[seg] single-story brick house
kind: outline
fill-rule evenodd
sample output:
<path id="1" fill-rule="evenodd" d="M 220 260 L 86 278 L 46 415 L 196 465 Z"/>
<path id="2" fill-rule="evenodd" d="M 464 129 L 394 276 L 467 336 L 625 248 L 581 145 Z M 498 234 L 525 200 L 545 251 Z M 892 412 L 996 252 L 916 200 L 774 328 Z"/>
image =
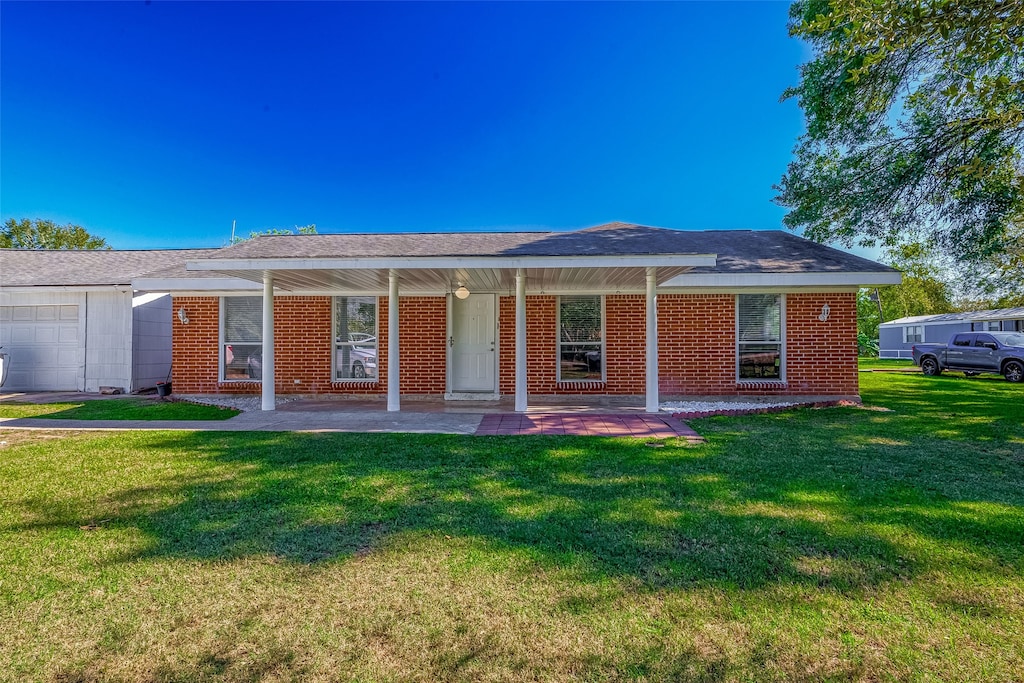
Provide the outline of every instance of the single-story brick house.
<path id="1" fill-rule="evenodd" d="M 138 293 L 132 289 L 132 278 L 157 269 L 171 267 L 183 272 L 185 261 L 215 252 L 211 249 L 163 250 L 36 250 L 0 249 L 0 344 L 10 363 L 3 391 L 74 391 L 97 392 L 106 386 L 128 392 L 150 388 L 167 379 L 171 363 L 171 300 L 167 293 Z"/>
<path id="2" fill-rule="evenodd" d="M 570 232 L 403 234 L 329 234 L 256 237 L 133 281 L 136 290 L 169 291 L 173 297 L 173 383 L 178 393 L 261 393 L 264 410 L 273 410 L 276 393 L 386 396 L 388 410 L 399 410 L 403 396 L 434 396 L 451 400 L 514 397 L 516 411 L 526 410 L 531 395 L 606 395 L 643 397 L 648 411 L 669 397 L 775 396 L 850 399 L 858 398 L 856 302 L 857 287 L 899 283 L 901 274 L 889 267 L 779 231 L 683 231 L 616 223 Z"/>

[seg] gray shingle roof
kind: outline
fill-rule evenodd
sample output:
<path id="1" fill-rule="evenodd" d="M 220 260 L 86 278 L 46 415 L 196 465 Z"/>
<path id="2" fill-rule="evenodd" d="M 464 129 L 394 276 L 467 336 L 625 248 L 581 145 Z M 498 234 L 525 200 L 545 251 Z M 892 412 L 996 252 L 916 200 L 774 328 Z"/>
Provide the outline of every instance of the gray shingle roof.
<path id="1" fill-rule="evenodd" d="M 787 273 L 810 272 L 893 272 L 887 266 L 780 231 L 727 230 L 695 231 L 672 230 L 625 223 L 611 223 L 586 229 L 568 232 L 326 234 L 306 235 L 262 236 L 209 253 L 209 259 L 247 259 L 270 258 L 284 259 L 491 256 L 600 256 L 690 254 L 718 253 L 718 265 L 713 268 L 696 268 L 693 272 L 742 273 L 772 272 Z"/>
<path id="2" fill-rule="evenodd" d="M 184 268 L 187 260 L 201 258 L 217 251 L 212 249 L 152 250 L 34 250 L 0 249 L 0 286 L 70 286 L 129 285 L 134 278 L 156 269 L 168 269 L 184 277 L 188 275 Z"/>
<path id="3" fill-rule="evenodd" d="M 1003 320 L 1024 319 L 1024 307 L 1014 307 L 1008 308 L 926 315 L 906 317 L 886 322 L 882 325 L 894 326 L 898 325 L 972 321 L 988 321 Z"/>

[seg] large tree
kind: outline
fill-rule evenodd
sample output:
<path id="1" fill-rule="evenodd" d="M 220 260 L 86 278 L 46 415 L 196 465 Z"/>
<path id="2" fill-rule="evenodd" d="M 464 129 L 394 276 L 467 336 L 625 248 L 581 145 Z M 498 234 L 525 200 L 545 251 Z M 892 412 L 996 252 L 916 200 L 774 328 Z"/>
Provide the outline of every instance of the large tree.
<path id="1" fill-rule="evenodd" d="M 71 250 L 84 250 L 111 249 L 105 239 L 92 235 L 83 227 L 71 224 L 60 226 L 49 220 L 41 219 L 22 219 L 18 220 L 11 218 L 6 221 L 0 231 L 0 247 L 5 248 Z"/>
<path id="2" fill-rule="evenodd" d="M 878 327 L 880 323 L 910 316 L 953 312 L 957 308 L 952 299 L 954 291 L 947 281 L 949 269 L 926 245 L 918 243 L 908 243 L 886 249 L 882 259 L 902 271 L 903 277 L 901 284 L 877 290 L 861 290 L 858 300 L 858 338 L 862 353 L 868 355 L 877 354 Z"/>
<path id="3" fill-rule="evenodd" d="M 925 243 L 959 260 L 980 262 L 1006 249 L 1013 226 L 1024 221 L 1024 175 L 1020 145 L 1024 139 L 1024 0 L 799 0 L 790 7 L 790 33 L 811 43 L 816 56 L 802 67 L 800 84 L 784 92 L 784 98 L 796 98 L 806 116 L 806 133 L 799 139 L 792 162 L 778 187 L 777 203 L 792 209 L 784 223 L 817 241 L 890 246 L 905 242 Z"/>

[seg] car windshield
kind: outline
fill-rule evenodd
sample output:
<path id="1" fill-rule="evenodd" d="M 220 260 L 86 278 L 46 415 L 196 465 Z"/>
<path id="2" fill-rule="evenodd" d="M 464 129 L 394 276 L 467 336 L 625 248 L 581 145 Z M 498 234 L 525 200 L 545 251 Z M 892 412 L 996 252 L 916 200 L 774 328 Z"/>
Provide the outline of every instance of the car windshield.
<path id="1" fill-rule="evenodd" d="M 994 337 L 1004 345 L 1018 347 L 1024 347 L 1024 334 L 1018 333 L 991 333 L 993 337 Z"/>

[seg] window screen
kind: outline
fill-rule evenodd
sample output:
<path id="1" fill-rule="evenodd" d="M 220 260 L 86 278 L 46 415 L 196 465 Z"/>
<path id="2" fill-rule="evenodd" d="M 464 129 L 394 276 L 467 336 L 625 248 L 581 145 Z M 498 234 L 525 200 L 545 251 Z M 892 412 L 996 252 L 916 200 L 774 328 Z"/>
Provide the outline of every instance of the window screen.
<path id="1" fill-rule="evenodd" d="M 340 380 L 373 380 L 377 378 L 377 297 L 335 297 L 334 315 L 335 337 L 335 379 Z"/>
<path id="2" fill-rule="evenodd" d="M 738 296 L 737 330 L 738 334 L 738 378 L 743 379 L 782 379 L 782 298 L 780 294 L 752 294 Z"/>
<path id="3" fill-rule="evenodd" d="M 601 381 L 603 377 L 603 357 L 604 353 L 602 307 L 602 300 L 600 296 L 564 296 L 559 299 L 559 381 Z"/>
<path id="4" fill-rule="evenodd" d="M 262 297 L 225 297 L 223 301 L 222 316 L 223 361 L 222 376 L 224 380 L 262 380 Z"/>

